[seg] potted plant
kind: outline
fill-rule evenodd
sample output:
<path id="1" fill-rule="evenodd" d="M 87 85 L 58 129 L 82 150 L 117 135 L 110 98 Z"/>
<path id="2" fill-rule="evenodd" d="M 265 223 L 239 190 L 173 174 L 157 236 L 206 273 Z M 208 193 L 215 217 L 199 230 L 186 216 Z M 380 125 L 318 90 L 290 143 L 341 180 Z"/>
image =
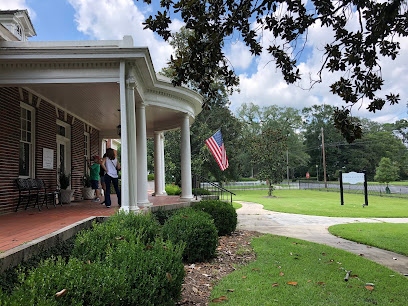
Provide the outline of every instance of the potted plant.
<path id="1" fill-rule="evenodd" d="M 74 191 L 68 188 L 70 185 L 70 179 L 71 175 L 70 174 L 66 174 L 63 172 L 61 172 L 59 176 L 59 180 L 61 191 L 61 199 L 62 203 L 70 203 Z"/>
<path id="2" fill-rule="evenodd" d="M 83 178 L 83 187 L 84 185 L 82 192 L 83 198 L 87 200 L 91 200 L 94 199 L 95 195 L 95 191 L 91 188 L 91 180 L 89 175 L 87 173 Z"/>

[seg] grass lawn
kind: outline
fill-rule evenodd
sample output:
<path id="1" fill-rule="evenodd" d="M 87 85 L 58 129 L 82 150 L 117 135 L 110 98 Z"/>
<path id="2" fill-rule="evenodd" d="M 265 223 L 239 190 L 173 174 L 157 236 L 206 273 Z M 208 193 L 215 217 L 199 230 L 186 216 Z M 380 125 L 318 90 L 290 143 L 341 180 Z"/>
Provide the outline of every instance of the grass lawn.
<path id="1" fill-rule="evenodd" d="M 344 194 L 344 205 L 340 206 L 340 194 L 336 192 L 330 192 L 306 190 L 277 190 L 272 193 L 277 198 L 267 198 L 267 190 L 236 191 L 237 196 L 232 197 L 234 201 L 246 201 L 258 203 L 263 205 L 266 210 L 311 215 L 342 217 L 408 217 L 408 201 L 404 199 L 370 196 L 368 198 L 369 206 L 363 208 L 364 199 L 364 195 L 356 194 Z"/>
<path id="2" fill-rule="evenodd" d="M 242 207 L 242 205 L 238 203 L 233 202 L 232 204 L 235 209 L 238 209 Z"/>
<path id="3" fill-rule="evenodd" d="M 348 252 L 322 245 L 295 239 L 277 236 L 266 235 L 251 241 L 257 256 L 257 260 L 249 265 L 241 267 L 221 280 L 213 289 L 211 295 L 211 300 L 225 296 L 224 303 L 235 305 L 368 305 L 373 304 L 384 305 L 388 304 L 407 305 L 408 301 L 408 278 L 378 264 Z M 344 281 L 346 270 L 352 272 L 348 282 Z"/>
<path id="4" fill-rule="evenodd" d="M 337 236 L 350 240 L 369 245 L 388 250 L 408 256 L 408 223 L 358 223 L 354 224 L 342 224 L 329 227 L 329 232 Z"/>

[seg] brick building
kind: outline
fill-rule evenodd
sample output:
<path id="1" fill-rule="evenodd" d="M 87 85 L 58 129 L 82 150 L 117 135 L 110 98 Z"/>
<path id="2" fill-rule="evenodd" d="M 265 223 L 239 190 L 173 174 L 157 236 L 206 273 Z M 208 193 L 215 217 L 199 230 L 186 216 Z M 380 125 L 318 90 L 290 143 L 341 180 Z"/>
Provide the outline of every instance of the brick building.
<path id="1" fill-rule="evenodd" d="M 181 198 L 188 200 L 192 198 L 191 183 L 190 125 L 201 109 L 202 97 L 195 92 L 183 87 L 174 87 L 168 79 L 155 74 L 148 49 L 134 47 L 131 36 L 125 36 L 123 40 L 109 41 L 31 42 L 26 39 L 36 34 L 27 12 L 23 10 L 10 11 L 0 11 L 0 136 L 4 144 L 0 154 L 0 214 L 11 212 L 17 206 L 18 192 L 15 182 L 15 178 L 42 178 L 50 185 L 57 185 L 57 176 L 60 171 L 71 174 L 71 187 L 75 200 L 81 200 L 82 180 L 86 170 L 85 160 L 94 155 L 102 155 L 106 147 L 106 139 L 121 138 L 122 180 L 122 209 L 126 211 L 137 211 L 139 206 L 149 206 L 147 194 L 147 160 L 146 137 L 155 138 L 155 192 L 157 196 L 164 194 L 164 158 L 163 131 L 181 127 L 182 191 Z"/>

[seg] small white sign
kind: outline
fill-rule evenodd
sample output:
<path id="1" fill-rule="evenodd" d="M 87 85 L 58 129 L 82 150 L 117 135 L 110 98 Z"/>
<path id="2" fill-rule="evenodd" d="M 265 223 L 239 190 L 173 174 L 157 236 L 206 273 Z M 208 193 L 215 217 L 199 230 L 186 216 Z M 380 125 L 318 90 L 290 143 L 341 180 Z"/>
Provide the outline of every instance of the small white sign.
<path id="1" fill-rule="evenodd" d="M 358 183 L 364 183 L 364 173 L 351 172 L 349 173 L 343 173 L 342 175 L 343 183 L 357 184 Z"/>
<path id="2" fill-rule="evenodd" d="M 43 168 L 46 169 L 53 169 L 54 161 L 54 150 L 45 148 L 43 148 Z"/>

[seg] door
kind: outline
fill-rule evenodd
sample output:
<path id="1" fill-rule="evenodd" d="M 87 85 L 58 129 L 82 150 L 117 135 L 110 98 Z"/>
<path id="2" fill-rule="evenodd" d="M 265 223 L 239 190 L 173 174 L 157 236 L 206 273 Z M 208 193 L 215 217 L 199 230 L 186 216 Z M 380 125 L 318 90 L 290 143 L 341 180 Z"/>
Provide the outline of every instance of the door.
<path id="1" fill-rule="evenodd" d="M 57 158 L 56 162 L 57 172 L 57 181 L 59 186 L 59 177 L 61 173 L 65 173 L 67 175 L 71 175 L 71 142 L 70 138 L 71 132 L 71 126 L 61 121 L 57 120 L 58 133 L 56 141 L 57 143 Z"/>

